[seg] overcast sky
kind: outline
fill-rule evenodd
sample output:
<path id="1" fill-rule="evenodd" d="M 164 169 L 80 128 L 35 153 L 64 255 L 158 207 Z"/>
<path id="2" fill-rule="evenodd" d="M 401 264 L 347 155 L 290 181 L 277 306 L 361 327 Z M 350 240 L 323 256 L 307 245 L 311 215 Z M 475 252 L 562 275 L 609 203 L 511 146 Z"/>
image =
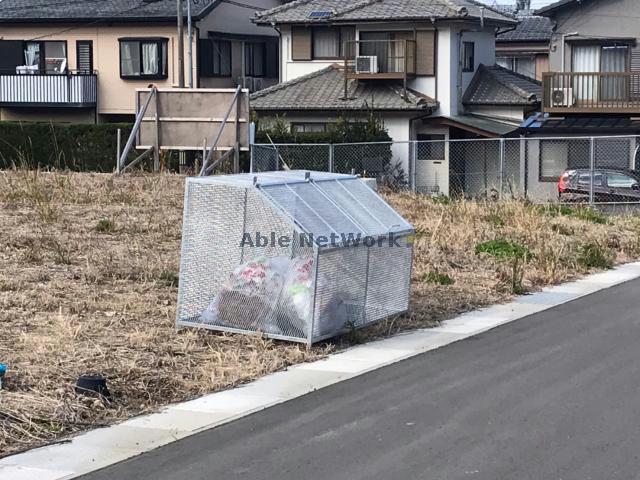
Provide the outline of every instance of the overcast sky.
<path id="1" fill-rule="evenodd" d="M 556 0 L 531 0 L 531 8 L 536 9 L 554 2 Z M 515 4 L 515 0 L 496 0 L 496 3 L 501 4 L 507 4 L 511 3 Z M 489 5 L 492 5 L 494 2 L 494 0 L 480 0 Z"/>

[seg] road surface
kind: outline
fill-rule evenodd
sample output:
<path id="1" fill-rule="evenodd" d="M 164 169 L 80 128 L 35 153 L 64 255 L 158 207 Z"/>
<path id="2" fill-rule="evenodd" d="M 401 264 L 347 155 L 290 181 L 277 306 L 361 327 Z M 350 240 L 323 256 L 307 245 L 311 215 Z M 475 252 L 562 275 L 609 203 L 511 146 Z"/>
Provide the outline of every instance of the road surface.
<path id="1" fill-rule="evenodd" d="M 183 440 L 87 476 L 83 480 L 145 479 L 168 480 L 266 479 L 271 480 L 398 479 L 569 480 L 640 479 L 640 280 L 636 280 L 543 312 L 468 339 L 330 387 Z"/>

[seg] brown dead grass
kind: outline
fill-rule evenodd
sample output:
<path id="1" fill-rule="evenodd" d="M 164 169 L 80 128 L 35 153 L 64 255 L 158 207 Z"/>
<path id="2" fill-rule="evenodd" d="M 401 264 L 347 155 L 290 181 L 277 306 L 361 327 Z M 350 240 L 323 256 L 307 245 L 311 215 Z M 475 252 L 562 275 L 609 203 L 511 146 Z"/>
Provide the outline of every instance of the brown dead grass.
<path id="1" fill-rule="evenodd" d="M 0 361 L 10 366 L 4 390 L 0 390 L 0 456 L 55 440 L 78 431 L 150 411 L 162 405 L 230 387 L 295 363 L 317 359 L 347 344 L 418 327 L 430 326 L 454 314 L 510 298 L 510 265 L 473 251 L 478 242 L 493 239 L 507 239 L 524 245 L 535 255 L 524 268 L 524 287 L 531 290 L 580 275 L 588 270 L 578 259 L 584 245 L 595 244 L 619 263 L 637 257 L 640 250 L 640 222 L 637 217 L 615 217 L 606 225 L 564 216 L 554 217 L 522 202 L 487 203 L 459 202 L 445 204 L 412 194 L 388 194 L 389 201 L 408 217 L 418 230 L 414 259 L 412 309 L 408 316 L 390 320 L 308 351 L 301 345 L 272 341 L 256 336 L 228 335 L 189 329 L 176 331 L 174 327 L 184 177 L 170 175 L 113 177 L 106 174 L 42 173 L 30 171 L 0 172 Z M 73 387 L 79 374 L 95 372 L 106 375 L 114 398 L 111 403 L 75 395 Z M 452 285 L 433 284 L 434 272 L 454 280 Z"/>

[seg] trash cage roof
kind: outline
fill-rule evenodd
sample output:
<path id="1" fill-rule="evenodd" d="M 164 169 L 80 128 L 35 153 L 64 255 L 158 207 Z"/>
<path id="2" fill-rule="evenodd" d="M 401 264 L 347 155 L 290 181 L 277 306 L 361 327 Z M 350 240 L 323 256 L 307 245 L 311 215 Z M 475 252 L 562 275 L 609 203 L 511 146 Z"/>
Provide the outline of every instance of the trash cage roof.
<path id="1" fill-rule="evenodd" d="M 297 225 L 303 233 L 312 235 L 314 242 L 320 246 L 326 246 L 329 242 L 333 245 L 342 245 L 352 243 L 354 239 L 369 237 L 380 237 L 413 232 L 413 227 L 357 176 L 324 172 L 294 170 L 288 171 L 201 177 L 189 180 L 207 183 L 233 185 L 242 188 L 255 188 L 278 210 Z"/>

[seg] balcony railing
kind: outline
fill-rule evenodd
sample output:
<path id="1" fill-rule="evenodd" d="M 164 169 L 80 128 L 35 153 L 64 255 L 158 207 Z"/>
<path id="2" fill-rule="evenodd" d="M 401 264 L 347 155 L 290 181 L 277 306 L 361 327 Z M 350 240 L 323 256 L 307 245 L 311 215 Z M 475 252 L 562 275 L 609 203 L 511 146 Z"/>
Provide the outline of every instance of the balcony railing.
<path id="1" fill-rule="evenodd" d="M 92 107 L 97 105 L 97 76 L 93 74 L 76 73 L 58 74 L 30 74 L 0 73 L 0 106 L 20 107 L 37 106 L 84 107 Z"/>
<path id="2" fill-rule="evenodd" d="M 549 72 L 543 74 L 543 99 L 542 108 L 545 113 L 640 113 L 640 73 L 624 72 L 610 73 L 606 72 L 588 73 L 566 72 Z"/>
<path id="3" fill-rule="evenodd" d="M 412 40 L 360 40 L 345 42 L 345 70 L 348 78 L 367 79 L 404 79 L 414 76 L 416 72 L 416 42 Z"/>

